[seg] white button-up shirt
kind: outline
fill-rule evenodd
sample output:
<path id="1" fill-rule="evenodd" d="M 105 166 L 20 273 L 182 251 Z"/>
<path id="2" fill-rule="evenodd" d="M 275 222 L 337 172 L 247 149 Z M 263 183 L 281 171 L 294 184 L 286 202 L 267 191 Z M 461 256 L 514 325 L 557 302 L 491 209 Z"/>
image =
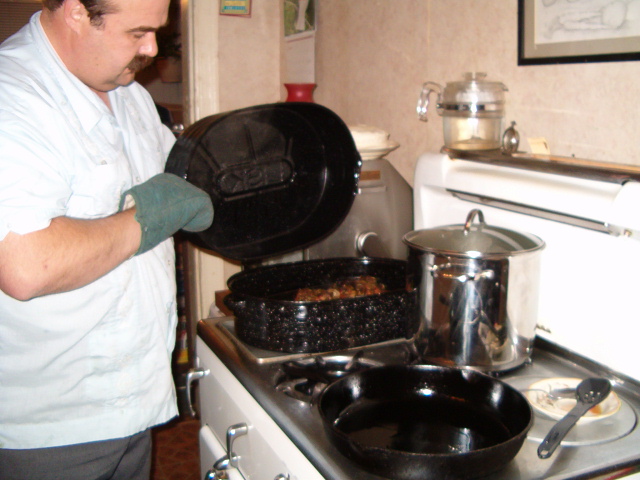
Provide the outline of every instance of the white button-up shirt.
<path id="1" fill-rule="evenodd" d="M 127 261 L 95 282 L 70 292 L 49 295 L 22 302 L 0 293 L 0 448 L 38 448 L 124 437 L 173 418 L 178 413 L 170 365 L 176 326 L 175 278 L 173 242 L 169 239 L 153 249 Z M 175 137 L 161 124 L 150 95 L 137 83 L 109 92 L 113 113 L 97 96 L 67 70 L 46 38 L 36 13 L 27 25 L 0 47 L 0 240 L 9 232 L 23 234 L 45 228 L 53 217 L 100 218 L 117 212 L 122 192 L 162 171 Z"/>

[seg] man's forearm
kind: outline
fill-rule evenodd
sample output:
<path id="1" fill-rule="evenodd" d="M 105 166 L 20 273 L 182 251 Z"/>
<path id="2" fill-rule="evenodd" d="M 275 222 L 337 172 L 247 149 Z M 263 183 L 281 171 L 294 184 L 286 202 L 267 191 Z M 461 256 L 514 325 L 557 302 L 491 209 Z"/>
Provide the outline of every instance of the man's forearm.
<path id="1" fill-rule="evenodd" d="M 105 218 L 92 220 L 74 219 L 66 217 L 54 218 L 46 229 L 23 235 L 9 233 L 0 244 L 0 289 L 9 295 L 20 300 L 25 300 L 44 295 L 72 290 L 88 284 L 101 277 L 132 256 L 138 249 L 141 237 L 140 226 L 134 217 L 136 209 L 129 209 Z"/>

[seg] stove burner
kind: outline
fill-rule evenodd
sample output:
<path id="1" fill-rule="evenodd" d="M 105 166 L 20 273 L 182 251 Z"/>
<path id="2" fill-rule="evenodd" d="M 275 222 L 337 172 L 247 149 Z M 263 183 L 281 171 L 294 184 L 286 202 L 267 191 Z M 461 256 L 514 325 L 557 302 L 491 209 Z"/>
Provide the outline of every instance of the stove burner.
<path id="1" fill-rule="evenodd" d="M 363 349 L 352 355 L 341 355 L 319 356 L 285 362 L 281 365 L 283 373 L 276 385 L 276 389 L 298 400 L 312 404 L 326 386 L 336 380 L 348 374 L 376 366 L 382 366 L 383 362 L 365 358 Z"/>
<path id="2" fill-rule="evenodd" d="M 298 379 L 284 380 L 277 385 L 276 389 L 295 399 L 312 405 L 316 399 L 328 384 L 322 382 L 314 381 L 304 378 L 296 378 Z"/>

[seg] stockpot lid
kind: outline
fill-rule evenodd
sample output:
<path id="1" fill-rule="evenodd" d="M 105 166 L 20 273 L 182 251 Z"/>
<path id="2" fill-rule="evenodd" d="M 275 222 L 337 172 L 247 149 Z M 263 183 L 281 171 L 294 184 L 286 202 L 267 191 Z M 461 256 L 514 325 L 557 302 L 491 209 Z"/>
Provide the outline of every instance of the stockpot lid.
<path id="1" fill-rule="evenodd" d="M 184 234 L 193 243 L 230 259 L 248 262 L 304 248 L 320 240 L 337 228 L 347 215 L 355 198 L 360 168 L 362 162 L 349 129 L 335 113 L 323 106 L 313 103 L 286 102 L 255 106 L 205 117 L 187 128 L 177 140 L 169 155 L 165 171 L 181 176 L 210 195 L 214 208 L 214 220 L 210 228 L 202 232 Z"/>
<path id="2" fill-rule="evenodd" d="M 427 252 L 446 255 L 463 256 L 471 258 L 504 257 L 536 251 L 545 248 L 545 242 L 535 235 L 497 227 L 487 226 L 484 220 L 484 216 L 481 210 L 475 209 L 470 212 L 464 225 L 452 225 L 429 229 L 418 230 L 407 233 L 402 240 L 410 247 Z M 473 224 L 474 217 L 478 217 L 478 223 Z"/>

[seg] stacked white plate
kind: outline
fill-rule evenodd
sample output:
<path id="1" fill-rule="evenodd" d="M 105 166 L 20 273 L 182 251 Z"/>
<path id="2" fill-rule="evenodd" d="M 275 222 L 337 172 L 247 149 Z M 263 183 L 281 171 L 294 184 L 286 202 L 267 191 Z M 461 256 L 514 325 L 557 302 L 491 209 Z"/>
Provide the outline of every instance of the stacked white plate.
<path id="1" fill-rule="evenodd" d="M 399 147 L 400 144 L 390 139 L 389 133 L 379 128 L 370 125 L 360 124 L 349 126 L 349 129 L 354 139 L 355 145 L 361 156 L 362 160 L 373 160 L 381 158 Z"/>

